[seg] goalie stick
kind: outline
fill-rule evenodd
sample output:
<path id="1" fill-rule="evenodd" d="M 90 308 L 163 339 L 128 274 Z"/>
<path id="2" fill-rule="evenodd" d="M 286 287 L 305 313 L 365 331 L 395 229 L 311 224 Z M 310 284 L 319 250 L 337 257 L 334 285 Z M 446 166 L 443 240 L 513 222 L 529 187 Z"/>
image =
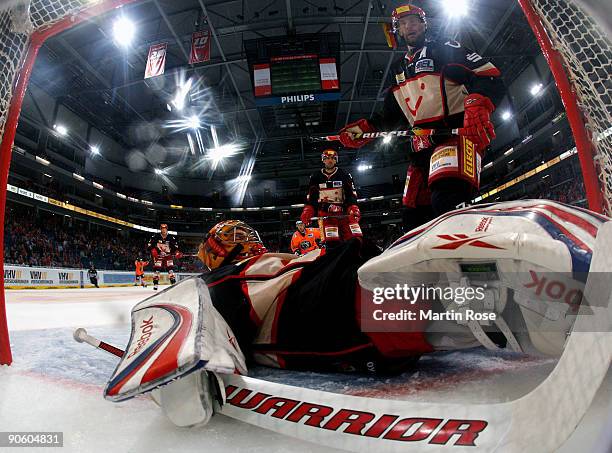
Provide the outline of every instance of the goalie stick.
<path id="1" fill-rule="evenodd" d="M 387 137 L 400 137 L 423 136 L 448 136 L 459 135 L 459 129 L 426 129 L 414 128 L 405 130 L 369 132 L 364 133 L 360 136 L 356 137 L 358 139 L 383 139 Z M 310 141 L 315 142 L 338 141 L 340 140 L 340 135 L 327 135 L 329 136 L 310 137 Z"/>
<path id="2" fill-rule="evenodd" d="M 539 451 L 554 452 L 567 440 L 587 411 L 608 370 L 612 354 L 612 335 L 610 331 L 612 283 L 592 278 L 595 274 L 612 270 L 612 257 L 606 253 L 612 245 L 612 222 L 608 222 L 599 229 L 583 300 L 586 309 L 594 314 L 578 316 L 562 355 L 549 375 L 532 391 L 517 399 L 498 403 L 443 403 L 359 397 L 285 385 L 239 375 L 223 375 L 227 399 L 223 407 L 217 407 L 218 413 L 283 434 L 324 445 L 352 451 L 377 452 L 417 451 L 422 452 L 446 450 L 464 451 L 496 451 L 513 452 L 532 451 L 535 445 Z"/>

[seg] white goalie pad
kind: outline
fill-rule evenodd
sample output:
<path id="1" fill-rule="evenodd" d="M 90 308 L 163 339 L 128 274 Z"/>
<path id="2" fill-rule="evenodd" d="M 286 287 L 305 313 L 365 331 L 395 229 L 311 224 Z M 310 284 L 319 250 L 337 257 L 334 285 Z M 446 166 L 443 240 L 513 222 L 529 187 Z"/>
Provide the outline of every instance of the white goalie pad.
<path id="1" fill-rule="evenodd" d="M 597 232 L 609 219 L 589 211 L 546 200 L 521 200 L 521 201 L 479 205 L 450 212 L 404 235 L 379 256 L 369 261 L 359 269 L 359 281 L 362 288 L 372 291 L 406 284 L 410 286 L 455 287 L 464 285 L 486 287 L 487 297 L 475 304 L 475 311 L 501 313 L 507 306 L 521 317 L 521 331 L 515 339 L 504 319 L 498 316 L 495 323 L 513 349 L 519 351 L 525 346 L 527 351 L 557 356 L 561 354 L 567 335 L 571 330 L 579 308 L 594 249 Z M 459 322 L 485 346 L 494 348 L 480 327 L 488 323 Z M 459 311 L 474 307 L 467 305 L 461 306 L 452 301 L 442 302 L 445 310 Z M 509 289 L 512 301 L 504 302 Z M 430 324 L 428 328 L 434 330 L 441 325 Z"/>
<path id="2" fill-rule="evenodd" d="M 245 359 L 229 326 L 213 306 L 208 289 L 201 279 L 195 277 L 183 281 L 136 305 L 132 310 L 132 333 L 124 355 L 107 383 L 104 393 L 106 399 L 113 401 L 122 401 L 151 390 L 199 369 L 228 374 L 237 371 L 246 375 Z"/>

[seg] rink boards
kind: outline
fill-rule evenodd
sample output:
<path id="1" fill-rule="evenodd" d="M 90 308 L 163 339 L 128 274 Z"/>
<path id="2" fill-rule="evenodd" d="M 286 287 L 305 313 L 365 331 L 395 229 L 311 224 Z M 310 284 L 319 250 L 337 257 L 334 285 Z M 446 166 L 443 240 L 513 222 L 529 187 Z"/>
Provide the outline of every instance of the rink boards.
<path id="1" fill-rule="evenodd" d="M 86 269 L 52 268 L 5 265 L 4 270 L 4 281 L 6 289 L 51 289 L 80 288 L 91 286 Z M 133 285 L 135 280 L 135 273 L 127 271 L 114 271 L 98 270 L 98 285 L 103 286 L 126 286 Z M 197 274 L 193 273 L 175 273 L 178 281 Z M 170 283 L 166 273 L 160 273 L 160 284 L 164 285 Z M 145 272 L 145 282 L 152 284 L 153 272 Z"/>

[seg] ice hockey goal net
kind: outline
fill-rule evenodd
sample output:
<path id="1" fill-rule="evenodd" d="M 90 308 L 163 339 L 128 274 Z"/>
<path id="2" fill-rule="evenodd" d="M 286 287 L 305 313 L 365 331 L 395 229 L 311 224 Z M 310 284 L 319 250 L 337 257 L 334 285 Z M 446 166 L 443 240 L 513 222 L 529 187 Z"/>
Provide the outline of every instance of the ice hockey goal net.
<path id="1" fill-rule="evenodd" d="M 578 149 L 590 208 L 599 212 L 612 213 L 610 203 L 612 191 L 612 136 L 610 132 L 612 111 L 611 93 L 612 53 L 609 37 L 593 18 L 587 0 L 518 0 L 549 62 L 568 114 Z M 18 117 L 28 80 L 38 49 L 47 38 L 92 17 L 136 0 L 10 0 L 0 7 L 0 138 L 0 218 L 4 219 L 7 180 L 12 148 Z M 0 284 L 0 364 L 10 364 L 12 360 L 4 304 L 4 280 Z M 3 250 L 4 222 L 0 222 L 0 244 Z M 0 270 L 4 270 L 0 259 Z"/>

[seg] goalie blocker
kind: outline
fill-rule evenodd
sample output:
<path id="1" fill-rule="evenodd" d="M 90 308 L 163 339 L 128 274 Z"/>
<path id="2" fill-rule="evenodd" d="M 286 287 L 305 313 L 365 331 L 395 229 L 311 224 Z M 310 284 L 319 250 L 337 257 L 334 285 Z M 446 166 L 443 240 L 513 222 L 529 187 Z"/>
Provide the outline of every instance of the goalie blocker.
<path id="1" fill-rule="evenodd" d="M 128 347 L 106 388 L 105 397 L 112 401 L 120 401 L 157 388 L 155 396 L 170 419 L 183 427 L 207 422 L 212 412 L 212 400 L 225 401 L 219 374 L 247 374 L 246 360 L 269 366 L 307 370 L 393 372 L 413 366 L 420 355 L 437 350 L 451 350 L 480 345 L 494 349 L 505 343 L 512 349 L 558 356 L 562 353 L 567 334 L 572 328 L 580 301 L 570 304 L 546 285 L 544 274 L 553 272 L 571 276 L 563 283 L 568 289 L 572 275 L 578 280 L 588 272 L 598 229 L 609 219 L 587 211 L 544 200 L 526 200 L 515 202 L 481 205 L 451 212 L 401 237 L 380 256 L 370 258 L 358 240 L 329 251 L 316 251 L 299 258 L 286 254 L 263 253 L 184 281 L 137 305 L 132 312 L 132 333 Z M 400 323 L 400 332 L 383 332 L 368 325 L 369 311 L 379 306 L 373 302 L 376 288 L 408 283 L 413 286 L 432 283 L 432 278 L 440 285 L 452 289 L 463 283 L 487 288 L 484 302 L 462 304 L 455 300 L 431 300 L 435 312 L 468 310 L 497 316 L 494 324 L 505 340 L 496 344 L 484 331 L 490 316 L 464 322 L 447 319 Z M 521 317 L 522 333 L 510 328 L 504 317 L 512 306 Z M 189 401 L 184 410 L 181 398 Z"/>

